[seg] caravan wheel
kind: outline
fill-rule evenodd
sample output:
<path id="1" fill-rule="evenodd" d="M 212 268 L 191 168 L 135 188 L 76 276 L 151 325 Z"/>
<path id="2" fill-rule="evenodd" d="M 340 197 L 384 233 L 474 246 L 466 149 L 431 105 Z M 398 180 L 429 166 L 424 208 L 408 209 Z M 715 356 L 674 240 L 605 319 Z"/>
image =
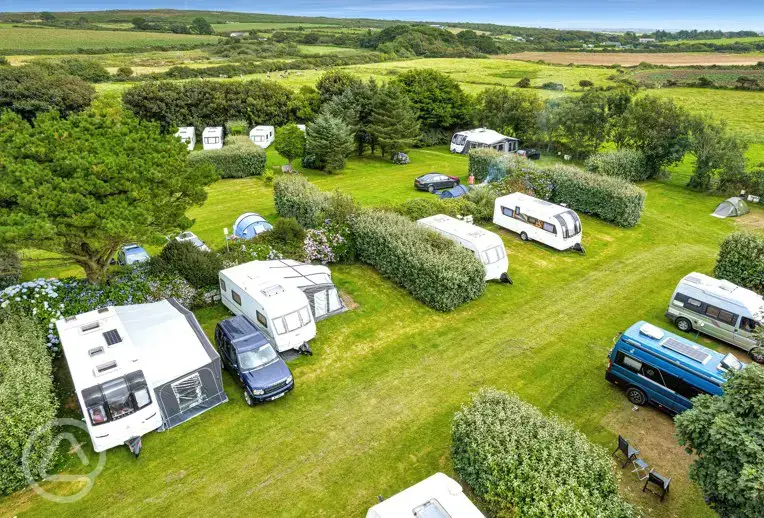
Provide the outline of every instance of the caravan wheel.
<path id="1" fill-rule="evenodd" d="M 683 331 L 684 332 L 691 332 L 693 328 L 691 323 L 688 319 L 684 318 L 680 318 L 676 319 L 675 324 L 679 330 Z"/>
<path id="2" fill-rule="evenodd" d="M 244 398 L 248 406 L 252 407 L 256 404 L 254 400 L 247 390 L 245 388 L 244 393 Z"/>
<path id="3" fill-rule="evenodd" d="M 520 237 L 522 241 L 529 241 L 529 238 L 526 232 L 525 233 L 524 231 L 520 233 Z"/>

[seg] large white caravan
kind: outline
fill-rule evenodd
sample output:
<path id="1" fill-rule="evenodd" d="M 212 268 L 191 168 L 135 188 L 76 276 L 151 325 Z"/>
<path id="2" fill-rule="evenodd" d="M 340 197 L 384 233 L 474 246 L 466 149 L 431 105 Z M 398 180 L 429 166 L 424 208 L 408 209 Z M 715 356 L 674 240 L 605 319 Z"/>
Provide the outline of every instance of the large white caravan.
<path id="1" fill-rule="evenodd" d="M 537 241 L 559 250 L 565 250 L 572 249 L 581 252 L 585 251 L 581 245 L 582 233 L 582 225 L 578 216 L 573 210 L 518 192 L 497 198 L 495 204 L 493 222 L 498 225 L 519 234 L 522 240 L 527 241 L 532 240 Z"/>
<path id="2" fill-rule="evenodd" d="M 196 140 L 195 133 L 195 128 L 192 126 L 188 127 L 179 127 L 177 132 L 173 135 L 179 138 L 183 143 L 187 144 L 187 148 L 190 152 L 194 149 Z"/>
<path id="3" fill-rule="evenodd" d="M 249 137 L 254 144 L 264 149 L 268 147 L 275 140 L 275 130 L 273 126 L 256 126 L 249 132 Z"/>
<path id="4" fill-rule="evenodd" d="M 246 316 L 269 338 L 279 353 L 294 349 L 310 354 L 308 342 L 316 336 L 316 327 L 307 296 L 299 289 L 271 274 L 268 266 L 259 261 L 254 261 L 229 268 L 219 272 L 221 299 L 224 305 L 236 315 L 242 314 Z"/>
<path id="5" fill-rule="evenodd" d="M 474 129 L 458 132 L 453 135 L 449 150 L 453 153 L 467 154 L 470 149 L 485 148 L 489 148 L 504 152 L 517 152 L 519 145 L 519 141 L 515 138 L 503 135 L 493 130 L 485 128 Z"/>
<path id="6" fill-rule="evenodd" d="M 434 231 L 452 241 L 473 252 L 484 266 L 486 273 L 486 280 L 500 280 L 511 283 L 507 271 L 509 265 L 504 244 L 500 237 L 496 234 L 473 224 L 443 214 L 439 214 L 418 220 L 418 224 Z"/>
<path id="7" fill-rule="evenodd" d="M 459 483 L 442 473 L 436 473 L 430 477 L 386 499 L 370 508 L 367 513 L 366 518 L 423 518 L 427 517 L 438 518 L 483 518 L 485 517 L 463 492 L 462 488 Z"/>
<path id="8" fill-rule="evenodd" d="M 203 150 L 209 150 L 222 149 L 224 141 L 223 128 L 221 127 L 207 127 L 203 130 L 202 137 Z"/>
<path id="9" fill-rule="evenodd" d="M 694 271 L 680 280 L 672 296 L 666 315 L 681 331 L 688 332 L 695 330 L 714 337 L 749 352 L 754 360 L 764 363 L 764 350 L 758 348 L 752 332 L 761 325 L 764 318 L 764 298 L 756 293 L 725 280 L 720 280 Z"/>

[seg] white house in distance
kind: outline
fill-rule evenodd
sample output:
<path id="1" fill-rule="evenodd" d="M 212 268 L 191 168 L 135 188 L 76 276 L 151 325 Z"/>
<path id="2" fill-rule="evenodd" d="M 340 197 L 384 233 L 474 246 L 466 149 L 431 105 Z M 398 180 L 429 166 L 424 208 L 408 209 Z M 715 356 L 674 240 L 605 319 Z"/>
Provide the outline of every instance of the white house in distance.
<path id="1" fill-rule="evenodd" d="M 179 138 L 182 142 L 186 143 L 189 151 L 193 150 L 196 142 L 195 133 L 195 129 L 192 125 L 187 127 L 179 127 L 178 132 L 176 132 L 174 136 Z"/>
<path id="2" fill-rule="evenodd" d="M 470 149 L 483 148 L 491 148 L 503 152 L 517 152 L 519 145 L 519 141 L 515 138 L 506 136 L 490 129 L 484 128 L 475 129 L 458 132 L 453 135 L 450 147 L 450 151 L 454 153 L 467 154 Z"/>
<path id="3" fill-rule="evenodd" d="M 464 493 L 459 483 L 442 473 L 437 473 L 432 476 L 373 506 L 368 510 L 366 518 L 466 518 L 485 518 L 478 508 L 474 505 Z"/>
<path id="4" fill-rule="evenodd" d="M 274 126 L 256 126 L 249 132 L 249 137 L 254 144 L 264 149 L 268 147 L 274 140 L 275 136 L 275 130 Z"/>
<path id="5" fill-rule="evenodd" d="M 219 126 L 217 127 L 207 127 L 203 130 L 202 139 L 203 149 L 208 150 L 221 149 L 223 146 L 223 128 Z"/>

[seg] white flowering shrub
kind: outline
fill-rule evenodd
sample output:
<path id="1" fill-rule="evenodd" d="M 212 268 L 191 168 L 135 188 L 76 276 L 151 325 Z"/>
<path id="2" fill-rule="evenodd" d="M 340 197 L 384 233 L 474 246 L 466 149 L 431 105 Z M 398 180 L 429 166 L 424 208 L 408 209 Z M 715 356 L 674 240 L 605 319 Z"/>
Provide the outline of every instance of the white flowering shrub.
<path id="1" fill-rule="evenodd" d="M 455 470 L 484 504 L 489 516 L 560 517 L 636 517 L 635 510 L 619 496 L 617 475 L 609 452 L 589 441 L 586 436 L 570 424 L 555 417 L 547 417 L 537 408 L 523 401 L 516 394 L 509 394 L 492 389 L 483 389 L 455 415 L 452 425 L 452 457 Z"/>
<path id="2" fill-rule="evenodd" d="M 342 235 L 338 233 L 334 233 L 324 228 L 319 229 L 307 229 L 304 245 L 304 249 L 307 262 L 319 261 L 323 264 L 337 262 L 337 258 L 339 254 L 335 254 L 335 248 L 345 245 L 345 241 Z"/>
<path id="3" fill-rule="evenodd" d="M 398 152 L 393 155 L 392 161 L 394 164 L 401 165 L 405 165 L 410 163 L 410 159 L 408 155 L 406 153 L 402 152 Z"/>

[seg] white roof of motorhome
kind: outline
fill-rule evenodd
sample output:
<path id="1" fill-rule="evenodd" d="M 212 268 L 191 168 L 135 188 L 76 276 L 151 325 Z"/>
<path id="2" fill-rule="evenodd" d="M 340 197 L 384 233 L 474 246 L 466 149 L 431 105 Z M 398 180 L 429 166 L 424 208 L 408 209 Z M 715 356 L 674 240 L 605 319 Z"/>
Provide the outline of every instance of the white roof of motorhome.
<path id="1" fill-rule="evenodd" d="M 177 133 L 176 131 L 175 136 L 185 138 L 190 138 L 194 136 L 195 132 L 195 128 L 193 126 L 189 126 L 187 127 L 179 127 Z"/>
<path id="2" fill-rule="evenodd" d="M 253 261 L 219 271 L 220 274 L 226 277 L 240 288 L 263 304 L 272 316 L 281 316 L 308 305 L 307 297 L 301 290 L 285 282 L 273 275 L 265 261 Z"/>
<path id="3" fill-rule="evenodd" d="M 484 128 L 478 128 L 476 129 L 463 131 L 458 133 L 461 134 L 466 135 L 469 141 L 483 144 L 490 145 L 506 140 L 519 140 L 513 137 L 509 137 L 490 129 Z"/>
<path id="4" fill-rule="evenodd" d="M 203 131 L 203 137 L 208 137 L 221 136 L 222 134 L 223 128 L 219 126 L 217 127 L 206 127 Z"/>
<path id="5" fill-rule="evenodd" d="M 371 507 L 367 514 L 367 518 L 416 518 L 416 516 L 444 516 L 454 518 L 484 518 L 484 516 L 463 492 L 462 487 L 455 481 L 442 473 L 438 473 Z M 417 509 L 427 504 L 431 506 L 429 510 L 431 514 L 424 514 L 425 509 Z M 419 511 L 418 515 L 413 514 L 415 509 Z M 442 512 L 437 506 L 441 506 Z M 440 514 L 434 513 L 440 510 Z M 443 515 L 444 510 L 447 514 Z"/>
<path id="6" fill-rule="evenodd" d="M 443 214 L 440 214 L 421 219 L 416 222 L 421 225 L 434 228 L 444 233 L 450 234 L 459 238 L 464 239 L 475 245 L 479 252 L 498 246 L 504 246 L 501 238 L 496 234 L 476 225 Z"/>
<path id="7" fill-rule="evenodd" d="M 518 192 L 517 192 L 497 198 L 495 203 L 514 210 L 518 205 L 521 209 L 521 212 L 540 219 L 547 219 L 564 212 L 571 210 L 571 209 Z"/>
<path id="8" fill-rule="evenodd" d="M 250 135 L 256 134 L 259 133 L 267 133 L 274 130 L 274 126 L 270 126 L 258 125 L 260 126 L 256 126 L 250 131 Z"/>
<path id="9" fill-rule="evenodd" d="M 711 295 L 735 305 L 741 305 L 747 309 L 752 315 L 764 317 L 764 298 L 751 290 L 738 286 L 728 281 L 717 279 L 701 273 L 693 272 L 684 277 L 680 282 L 685 284 L 694 286 Z"/>

